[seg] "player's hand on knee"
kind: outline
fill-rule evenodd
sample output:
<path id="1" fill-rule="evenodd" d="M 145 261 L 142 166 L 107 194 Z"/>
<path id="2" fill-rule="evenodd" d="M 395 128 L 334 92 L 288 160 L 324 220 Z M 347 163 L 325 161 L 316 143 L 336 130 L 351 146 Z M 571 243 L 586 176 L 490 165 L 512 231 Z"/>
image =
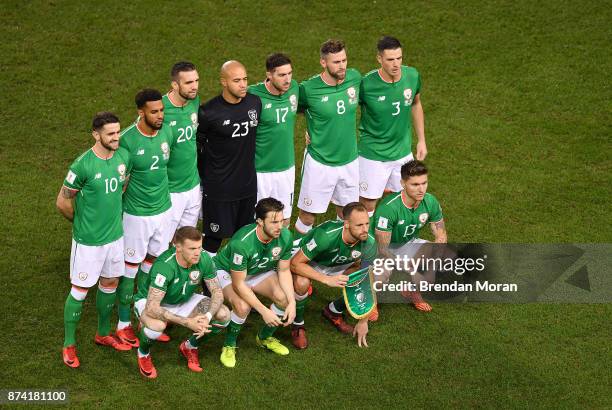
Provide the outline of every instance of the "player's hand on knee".
<path id="1" fill-rule="evenodd" d="M 267 309 L 262 313 L 262 318 L 266 324 L 267 325 L 272 327 L 277 326 L 281 326 L 282 324 L 281 318 L 278 317 L 272 310 L 268 309 Z"/>
<path id="2" fill-rule="evenodd" d="M 361 320 L 360 320 L 354 328 L 353 332 L 353 336 L 357 337 L 357 342 L 359 347 L 369 347 L 366 340 L 366 336 L 369 330 L 368 327 L 368 319 L 366 318 Z"/>
<path id="3" fill-rule="evenodd" d="M 188 319 L 187 323 L 187 327 L 191 329 L 197 337 L 201 337 L 205 334 L 210 332 L 210 326 L 208 318 L 204 315 L 198 315 Z"/>
<path id="4" fill-rule="evenodd" d="M 348 276 L 344 275 L 338 275 L 334 276 L 331 276 L 327 277 L 326 285 L 327 285 L 331 287 L 345 287 L 348 281 Z"/>

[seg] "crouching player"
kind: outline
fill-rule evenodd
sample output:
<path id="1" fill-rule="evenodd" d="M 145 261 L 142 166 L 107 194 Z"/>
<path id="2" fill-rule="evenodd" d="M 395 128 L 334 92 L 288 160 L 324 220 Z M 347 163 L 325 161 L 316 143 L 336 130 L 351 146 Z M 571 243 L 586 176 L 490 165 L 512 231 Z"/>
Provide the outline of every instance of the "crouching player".
<path id="1" fill-rule="evenodd" d="M 421 246 L 428 241 L 419 238 L 420 231 L 426 224 L 430 225 L 436 243 L 447 243 L 447 235 L 441 207 L 436 197 L 427 192 L 428 184 L 428 169 L 422 161 L 412 160 L 401 166 L 401 179 L 402 191 L 389 195 L 382 200 L 374 213 L 375 235 L 379 254 L 385 258 L 393 258 L 397 255 L 409 258 L 421 253 Z M 418 291 L 403 291 L 402 295 L 410 300 L 418 311 L 428 312 L 433 309 L 422 297 Z M 413 280 L 417 283 L 422 279 L 422 275 L 413 271 Z M 388 281 L 390 272 L 386 272 L 381 278 L 383 282 Z"/>
<path id="2" fill-rule="evenodd" d="M 260 346 L 280 355 L 286 355 L 290 352 L 280 341 L 272 336 L 279 326 L 287 326 L 293 322 L 295 315 L 295 304 L 291 273 L 289 267 L 292 244 L 292 235 L 288 229 L 283 226 L 283 203 L 273 198 L 264 198 L 259 201 L 255 208 L 256 223 L 244 226 L 235 233 L 228 244 L 213 258 L 219 269 L 217 276 L 223 289 L 223 294 L 232 306 L 231 318 L 220 360 L 223 365 L 230 368 L 235 367 L 236 361 L 235 354 L 237 338 L 252 307 L 261 315 L 265 323 L 256 336 L 256 343 Z M 273 301 L 269 309 L 258 298 L 256 293 Z"/>
<path id="3" fill-rule="evenodd" d="M 304 323 L 304 313 L 308 297 L 308 289 L 312 280 L 320 282 L 328 286 L 342 288 L 347 284 L 348 276 L 360 268 L 362 259 L 372 259 L 376 253 L 376 246 L 373 236 L 369 234 L 369 217 L 366 207 L 358 202 L 352 202 L 343 207 L 343 221 L 337 220 L 324 222 L 312 230 L 299 241 L 299 249 L 291 259 L 291 270 L 294 275 L 294 284 L 296 304 L 296 316 L 292 329 L 292 342 L 297 349 L 305 349 L 308 345 Z M 366 337 L 368 330 L 368 317 L 360 319 L 355 328 L 343 319 L 343 313 L 346 309 L 344 298 L 340 297 L 325 307 L 322 312 L 323 317 L 330 321 L 341 333 L 352 334 L 357 337 L 359 346 L 363 345 L 367 346 Z"/>
<path id="4" fill-rule="evenodd" d="M 142 327 L 139 335 L 138 362 L 141 374 L 148 378 L 155 378 L 157 373 L 150 356 L 150 349 L 155 340 L 159 338 L 169 322 L 187 327 L 195 333 L 181 344 L 179 350 L 187 360 L 188 368 L 195 372 L 201 372 L 198 355 L 198 346 L 212 335 L 220 333 L 229 321 L 229 310 L 223 304 L 223 294 L 216 277 L 216 268 L 210 256 L 202 250 L 202 236 L 200 231 L 195 228 L 187 226 L 177 230 L 174 240 L 174 245 L 160 255 L 152 266 L 149 277 L 136 295 L 134 307 Z M 203 280 L 210 293 L 210 297 L 195 292 Z"/>

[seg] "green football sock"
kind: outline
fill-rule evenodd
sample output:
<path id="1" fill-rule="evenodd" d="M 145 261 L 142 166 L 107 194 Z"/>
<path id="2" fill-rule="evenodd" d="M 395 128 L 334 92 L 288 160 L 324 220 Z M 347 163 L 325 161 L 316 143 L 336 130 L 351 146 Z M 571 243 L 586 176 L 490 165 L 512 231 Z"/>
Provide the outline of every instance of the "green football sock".
<path id="1" fill-rule="evenodd" d="M 258 335 L 260 340 L 264 340 L 268 338 L 269 337 L 271 337 L 278 328 L 278 326 L 269 326 L 265 325 L 267 326 L 262 327 L 259 332 Z"/>
<path id="2" fill-rule="evenodd" d="M 294 321 L 294 323 L 303 323 L 304 321 L 304 315 L 306 306 L 309 300 L 308 294 L 306 292 L 306 296 L 304 299 L 300 300 L 296 300 L 296 315 Z"/>
<path id="3" fill-rule="evenodd" d="M 110 334 L 111 322 L 111 316 L 113 308 L 115 304 L 116 292 L 114 291 L 111 293 L 106 293 L 98 288 L 96 296 L 96 307 L 98 315 L 98 335 L 102 336 L 106 336 Z"/>
<path id="4" fill-rule="evenodd" d="M 64 347 L 76 344 L 76 329 L 82 313 L 83 301 L 79 301 L 74 298 L 70 293 L 66 300 L 64 310 L 64 322 L 65 334 Z"/>
<path id="5" fill-rule="evenodd" d="M 154 344 L 155 340 L 153 340 L 147 337 L 144 331 L 144 326 L 139 333 L 139 348 L 138 348 L 141 354 L 146 355 L 150 353 L 151 346 Z"/>
<path id="6" fill-rule="evenodd" d="M 227 331 L 224 343 L 224 346 L 229 346 L 234 347 L 236 346 L 237 338 L 241 330 L 242 324 L 237 323 L 232 320 L 229 324 L 227 328 Z"/>
<path id="7" fill-rule="evenodd" d="M 120 279 L 119 284 L 117 288 L 118 312 L 119 320 L 123 322 L 130 322 L 131 318 L 131 306 L 133 301 L 134 283 L 134 279 L 123 276 Z"/>

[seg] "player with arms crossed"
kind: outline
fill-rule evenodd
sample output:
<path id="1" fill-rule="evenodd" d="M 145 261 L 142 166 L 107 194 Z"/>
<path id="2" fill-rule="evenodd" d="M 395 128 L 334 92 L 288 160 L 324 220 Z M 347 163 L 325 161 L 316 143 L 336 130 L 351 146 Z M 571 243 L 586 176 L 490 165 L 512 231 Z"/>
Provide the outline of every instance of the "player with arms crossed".
<path id="1" fill-rule="evenodd" d="M 248 79 L 246 69 L 240 62 L 231 60 L 223 64 L 220 74 L 220 79 L 223 89 L 222 93 L 203 104 L 199 109 L 197 138 L 198 146 L 198 167 L 202 182 L 203 196 L 202 209 L 203 215 L 204 249 L 212 255 L 216 254 L 224 238 L 231 237 L 240 227 L 253 222 L 253 212 L 257 196 L 257 178 L 255 168 L 255 157 L 256 135 L 261 112 L 261 99 L 247 92 Z"/>
<path id="2" fill-rule="evenodd" d="M 175 64 L 171 70 L 171 83 L 172 89 L 162 97 L 164 108 L 164 127 L 168 127 L 172 133 L 171 155 L 167 165 L 168 181 L 171 200 L 171 211 L 172 224 L 169 232 L 175 232 L 177 228 L 184 226 L 196 226 L 201 206 L 200 180 L 197 167 L 197 151 L 196 147 L 197 115 L 200 103 L 200 99 L 198 95 L 199 77 L 195 65 L 189 62 L 182 61 Z"/>
<path id="3" fill-rule="evenodd" d="M 227 367 L 235 367 L 236 361 L 235 354 L 237 337 L 252 307 L 262 316 L 265 325 L 257 334 L 256 343 L 260 346 L 280 355 L 289 355 L 289 350 L 272 336 L 279 326 L 287 326 L 293 322 L 296 308 L 289 262 L 291 256 L 292 236 L 289 230 L 283 226 L 283 203 L 273 198 L 264 198 L 258 202 L 255 208 L 256 223 L 245 226 L 236 232 L 230 241 L 214 258 L 216 264 L 219 269 L 217 273 L 225 298 L 232 306 L 231 318 L 220 360 Z M 255 295 L 261 295 L 273 301 L 269 309 Z"/>
<path id="4" fill-rule="evenodd" d="M 150 357 L 150 349 L 155 340 L 160 337 L 169 322 L 189 328 L 195 334 L 181 343 L 179 350 L 187 360 L 188 368 L 195 372 L 201 372 L 198 355 L 198 346 L 212 335 L 220 333 L 229 322 L 229 309 L 223 305 L 223 295 L 216 276 L 216 268 L 210 256 L 202 250 L 202 236 L 200 231 L 193 227 L 186 226 L 178 229 L 174 239 L 174 246 L 163 252 L 153 265 L 146 282 L 142 283 L 135 298 L 134 308 L 143 326 L 139 336 L 138 361 L 141 374 L 148 378 L 156 378 L 157 372 Z M 210 294 L 210 298 L 195 292 L 203 281 Z"/>
<path id="5" fill-rule="evenodd" d="M 301 83 L 299 91 L 299 110 L 305 112 L 308 133 L 310 140 L 304 160 L 301 186 L 298 204 L 300 211 L 295 226 L 298 235 L 306 234 L 312 228 L 317 214 L 326 212 L 330 201 L 335 204 L 338 218 L 342 218 L 342 207 L 351 202 L 357 201 L 359 197 L 359 166 L 357 158 L 356 120 L 361 74 L 356 69 L 347 69 L 347 58 L 344 42 L 337 40 L 328 40 L 320 48 L 320 63 L 323 68 L 323 72 Z"/>
<path id="6" fill-rule="evenodd" d="M 284 204 L 284 226 L 288 226 L 292 210 L 295 180 L 294 128 L 298 104 L 298 83 L 292 79 L 292 67 L 290 59 L 284 54 L 277 53 L 269 56 L 266 61 L 266 80 L 248 88 L 248 92 L 261 98 L 262 104 L 262 110 L 261 117 L 257 132 L 255 156 L 255 165 L 257 173 L 257 201 L 269 197 L 276 198 Z"/>
<path id="7" fill-rule="evenodd" d="M 306 333 L 304 326 L 304 313 L 308 297 L 308 289 L 312 281 L 320 282 L 328 286 L 342 288 L 347 284 L 348 276 L 360 268 L 362 260 L 375 258 L 376 246 L 373 236 L 369 234 L 369 218 L 365 206 L 358 202 L 353 202 L 346 205 L 343 209 L 343 220 L 328 221 L 319 225 L 299 240 L 299 249 L 291 259 L 291 270 L 294 275 L 294 284 L 296 304 L 296 318 L 293 323 L 292 332 L 292 340 L 295 347 L 299 349 L 305 349 L 308 345 Z M 368 317 L 361 319 L 354 328 L 343 319 L 343 313 L 346 309 L 344 298 L 340 297 L 325 307 L 322 312 L 323 317 L 330 321 L 339 331 L 345 334 L 352 334 L 357 337 L 358 345 L 367 346 L 366 336 L 368 332 Z"/>
<path id="8" fill-rule="evenodd" d="M 73 368 L 79 367 L 80 363 L 76 350 L 76 329 L 81 316 L 83 304 L 89 289 L 99 281 L 96 299 L 96 307 L 98 314 L 98 329 L 94 340 L 97 344 L 110 346 L 121 351 L 130 350 L 131 346 L 122 342 L 110 332 L 110 319 L 115 302 L 115 294 L 120 278 L 124 274 L 123 255 L 123 230 L 121 222 L 123 188 L 130 168 L 129 156 L 126 150 L 119 147 L 120 126 L 118 117 L 109 112 L 101 112 L 94 116 L 92 125 L 95 144 L 72 163 L 56 201 L 57 208 L 64 217 L 73 223 L 70 273 L 72 288 L 66 300 L 64 310 L 64 321 L 65 335 L 63 353 L 63 360 L 66 365 Z"/>
<path id="9" fill-rule="evenodd" d="M 170 211 L 171 203 L 168 186 L 167 164 L 169 160 L 172 137 L 170 128 L 163 127 L 164 111 L 161 94 L 157 90 L 145 89 L 136 94 L 135 101 L 138 111 L 139 121 L 121 132 L 120 145 L 129 151 L 132 167 L 129 184 L 123 198 L 123 227 L 125 234 L 125 275 L 121 278 L 118 290 L 119 296 L 119 321 L 117 327 L 117 335 L 124 342 L 137 348 L 138 340 L 131 325 L 130 316 L 133 297 L 134 281 L 137 274 L 139 283 L 145 282 L 155 258 L 167 249 L 174 233 L 170 231 Z M 164 335 L 164 341 L 170 340 Z"/>
<path id="10" fill-rule="evenodd" d="M 400 177 L 400 169 L 402 165 L 413 159 L 411 148 L 413 126 L 417 137 L 416 156 L 418 160 L 424 160 L 427 154 L 424 127 L 424 116 L 421 101 L 421 78 L 417 70 L 413 67 L 402 65 L 402 46 L 396 38 L 385 36 L 379 40 L 377 46 L 378 51 L 377 59 L 381 67 L 368 73 L 363 77 L 360 89 L 361 119 L 359 127 L 360 137 L 359 143 L 360 201 L 365 204 L 371 217 L 377 202 L 385 192 L 397 192 L 401 190 Z"/>
<path id="11" fill-rule="evenodd" d="M 402 190 L 383 199 L 377 208 L 374 217 L 375 235 L 378 246 L 379 254 L 383 257 L 393 258 L 395 254 L 411 257 L 418 251 L 419 246 L 414 245 L 428 242 L 419 238 L 419 230 L 429 222 L 436 243 L 447 243 L 447 234 L 441 208 L 439 203 L 435 196 L 427 192 L 428 180 L 428 171 L 425 165 L 421 161 L 413 160 L 401 166 L 401 180 Z M 432 310 L 431 306 L 423 300 L 418 291 L 410 292 L 406 291 L 401 294 L 409 298 L 417 309 L 424 312 L 428 312 Z"/>

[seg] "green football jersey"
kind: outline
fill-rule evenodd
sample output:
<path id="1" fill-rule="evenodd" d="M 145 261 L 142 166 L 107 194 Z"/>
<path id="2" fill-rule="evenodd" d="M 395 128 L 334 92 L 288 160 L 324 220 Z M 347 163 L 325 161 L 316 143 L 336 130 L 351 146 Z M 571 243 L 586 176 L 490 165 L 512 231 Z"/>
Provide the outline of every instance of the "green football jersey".
<path id="1" fill-rule="evenodd" d="M 164 128 L 169 128 L 172 134 L 171 155 L 167 165 L 169 191 L 173 193 L 186 192 L 199 185 L 200 181 L 197 165 L 196 133 L 198 122 L 198 111 L 200 103 L 199 95 L 194 100 L 190 100 L 183 106 L 177 106 L 172 103 L 167 94 L 162 97 L 162 101 L 164 106 Z"/>
<path id="2" fill-rule="evenodd" d="M 444 218 L 442 212 L 439 202 L 433 195 L 426 193 L 423 199 L 416 208 L 408 208 L 404 203 L 402 197 L 402 191 L 386 197 L 381 201 L 376 210 L 374 216 L 374 229 L 386 232 L 392 232 L 391 244 L 404 244 L 418 237 L 420 229 L 427 223 L 437 222 Z"/>
<path id="3" fill-rule="evenodd" d="M 342 237 L 344 221 L 334 220 L 324 222 L 311 230 L 308 234 L 301 238 L 299 246 L 303 253 L 309 260 L 317 263 L 322 266 L 331 267 L 352 263 L 359 259 L 368 260 L 373 259 L 376 254 L 376 246 L 374 237 L 369 233 L 367 241 L 360 241 L 352 245 L 347 244 Z"/>
<path id="4" fill-rule="evenodd" d="M 238 271 L 246 271 L 248 277 L 272 270 L 276 270 L 279 260 L 288 260 L 291 258 L 292 238 L 292 234 L 287 228 L 283 227 L 280 236 L 277 238 L 265 243 L 260 240 L 256 232 L 257 224 L 253 223 L 245 226 L 238 230 L 226 245 L 214 258 L 217 267 L 228 272 L 231 270 Z"/>
<path id="5" fill-rule="evenodd" d="M 294 127 L 297 113 L 299 88 L 296 81 L 292 80 L 290 87 L 283 95 L 273 95 L 268 91 L 264 82 L 248 87 L 248 92 L 261 98 L 262 104 L 262 110 L 257 128 L 255 158 L 255 167 L 257 172 L 277 172 L 286 170 L 295 165 L 294 150 Z"/>
<path id="6" fill-rule="evenodd" d="M 122 220 L 122 196 L 124 183 L 130 170 L 129 152 L 120 147 L 110 158 L 104 159 L 97 156 L 91 148 L 77 158 L 71 165 L 63 184 L 67 187 L 79 191 L 75 198 L 73 228 L 73 238 L 78 243 L 91 246 L 98 246 L 110 243 L 118 239 L 123 235 Z"/>
<path id="7" fill-rule="evenodd" d="M 356 121 L 361 75 L 356 69 L 347 69 L 344 81 L 336 86 L 331 86 L 325 83 L 319 74 L 301 83 L 299 91 L 299 109 L 305 111 L 306 123 L 311 142 L 307 147 L 308 153 L 317 161 L 329 166 L 342 166 L 357 159 Z"/>
<path id="8" fill-rule="evenodd" d="M 201 252 L 199 263 L 186 268 L 182 267 L 178 262 L 176 258 L 176 247 L 171 247 L 158 257 L 152 266 L 149 275 L 139 272 L 138 291 L 134 298 L 136 301 L 147 297 L 150 286 L 165 292 L 164 296 L 161 303 L 172 305 L 183 303 L 189 300 L 203 280 L 213 279 L 216 278 L 216 267 L 211 257 L 204 251 Z"/>
<path id="9" fill-rule="evenodd" d="M 367 159 L 381 161 L 393 161 L 405 157 L 411 152 L 412 134 L 412 105 L 415 97 L 420 91 L 421 82 L 419 72 L 413 67 L 401 66 L 401 78 L 398 82 L 390 83 L 382 79 L 379 70 L 373 70 L 363 77 L 360 89 L 361 118 L 359 128 L 360 135 L 359 144 L 359 154 Z"/>
<path id="10" fill-rule="evenodd" d="M 142 134 L 135 123 L 121 132 L 120 145 L 129 151 L 132 168 L 128 185 L 123 197 L 123 211 L 131 215 L 142 216 L 157 215 L 169 209 L 171 205 L 168 184 L 167 164 L 170 157 L 170 148 L 172 141 L 172 136 L 169 127 L 163 127 L 152 137 Z"/>

